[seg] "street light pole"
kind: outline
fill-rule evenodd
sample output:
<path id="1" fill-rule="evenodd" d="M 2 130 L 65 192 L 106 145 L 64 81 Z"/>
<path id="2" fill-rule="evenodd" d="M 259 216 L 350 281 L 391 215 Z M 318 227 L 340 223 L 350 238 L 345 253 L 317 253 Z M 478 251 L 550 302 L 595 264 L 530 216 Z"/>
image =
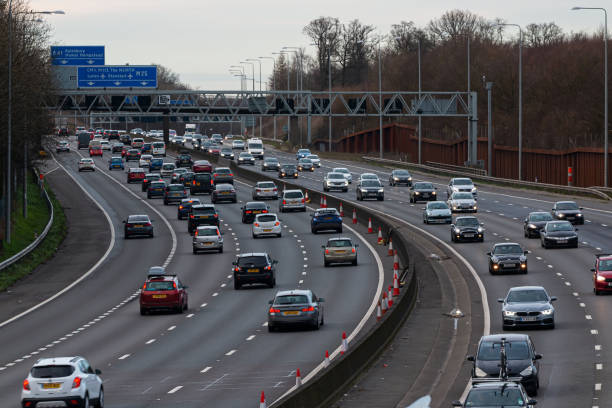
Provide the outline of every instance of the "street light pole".
<path id="1" fill-rule="evenodd" d="M 570 10 L 600 10 L 604 12 L 604 84 L 604 187 L 608 187 L 608 135 L 608 64 L 608 40 L 607 17 L 607 11 L 605 8 L 585 7 L 574 7 Z"/>
<path id="2" fill-rule="evenodd" d="M 421 164 L 422 162 L 422 158 L 421 154 L 422 150 L 422 116 L 423 115 L 419 114 L 418 119 L 418 163 Z M 419 37 L 418 42 L 418 82 L 419 102 L 420 104 L 421 92 L 422 88 L 421 87 L 421 41 Z"/>
<path id="3" fill-rule="evenodd" d="M 381 55 L 380 44 L 383 37 L 379 36 L 378 41 L 378 75 L 379 97 L 379 158 L 383 158 L 384 147 L 383 144 L 383 121 L 382 90 L 382 74 Z"/>
<path id="4" fill-rule="evenodd" d="M 486 82 L 485 87 L 487 91 L 488 103 L 488 120 L 487 125 L 488 147 L 488 156 L 487 154 L 488 162 L 487 166 L 488 172 L 488 176 L 491 177 L 493 176 L 492 160 L 492 92 L 493 82 Z"/>
<path id="5" fill-rule="evenodd" d="M 261 60 L 259 59 L 252 59 L 250 58 L 246 60 L 249 61 L 255 61 L 259 63 L 259 88 L 260 94 L 262 90 L 261 71 Z M 260 140 L 262 137 L 262 117 L 260 114 L 259 119 L 259 126 Z"/>
<path id="6" fill-rule="evenodd" d="M 252 69 L 252 89 L 254 93 L 255 91 L 255 82 L 254 67 L 254 63 L 246 61 L 240 61 L 241 64 L 250 64 Z M 255 122 L 253 119 L 252 126 L 252 137 L 255 137 Z"/>
<path id="7" fill-rule="evenodd" d="M 328 82 L 329 92 L 328 96 L 329 100 L 328 105 L 328 152 L 331 152 L 332 148 L 332 104 L 331 95 L 332 91 L 331 72 L 331 52 L 328 48 Z"/>

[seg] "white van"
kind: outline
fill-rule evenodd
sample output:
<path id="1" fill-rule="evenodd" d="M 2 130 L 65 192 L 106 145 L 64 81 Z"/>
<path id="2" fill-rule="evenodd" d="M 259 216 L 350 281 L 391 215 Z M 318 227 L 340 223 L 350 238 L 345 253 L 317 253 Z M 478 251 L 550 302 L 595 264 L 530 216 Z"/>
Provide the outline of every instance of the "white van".
<path id="1" fill-rule="evenodd" d="M 257 158 L 262 159 L 264 158 L 264 148 L 262 140 L 253 138 L 247 140 L 247 144 L 246 148 L 247 152 L 257 159 Z"/>
<path id="2" fill-rule="evenodd" d="M 166 152 L 165 143 L 163 142 L 153 142 L 152 145 L 152 152 L 153 156 L 161 156 L 166 157 Z"/>

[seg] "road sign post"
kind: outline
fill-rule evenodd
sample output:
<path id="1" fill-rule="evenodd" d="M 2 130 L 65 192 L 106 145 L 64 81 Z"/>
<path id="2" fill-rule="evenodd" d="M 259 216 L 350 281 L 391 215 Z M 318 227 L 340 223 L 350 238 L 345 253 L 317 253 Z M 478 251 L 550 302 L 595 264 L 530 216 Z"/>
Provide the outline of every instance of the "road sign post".
<path id="1" fill-rule="evenodd" d="M 77 83 L 79 88 L 157 88 L 157 66 L 108 66 L 79 66 L 77 70 Z"/>

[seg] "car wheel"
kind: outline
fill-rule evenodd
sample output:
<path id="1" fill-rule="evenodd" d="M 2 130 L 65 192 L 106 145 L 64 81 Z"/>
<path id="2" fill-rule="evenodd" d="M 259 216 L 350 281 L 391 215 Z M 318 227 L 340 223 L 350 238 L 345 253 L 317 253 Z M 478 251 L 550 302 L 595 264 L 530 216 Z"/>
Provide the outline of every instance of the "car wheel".
<path id="1" fill-rule="evenodd" d="M 148 236 L 151 238 L 154 238 L 154 233 L 152 233 Z"/>
<path id="2" fill-rule="evenodd" d="M 194 246 L 192 249 L 193 254 L 197 254 L 198 252 L 196 248 Z"/>
<path id="3" fill-rule="evenodd" d="M 312 326 L 312 329 L 315 330 L 319 330 L 320 326 L 318 315 L 315 321 Z"/>
<path id="4" fill-rule="evenodd" d="M 492 275 L 496 275 L 496 273 L 493 269 L 489 268 L 489 273 Z"/>
<path id="5" fill-rule="evenodd" d="M 272 332 L 276 331 L 276 328 L 275 327 L 270 325 L 269 323 L 268 325 L 268 332 Z"/>
<path id="6" fill-rule="evenodd" d="M 148 310 L 145 308 L 141 306 L 140 309 L 140 314 L 143 315 L 143 316 L 148 314 Z"/>
<path id="7" fill-rule="evenodd" d="M 177 306 L 176 311 L 178 314 L 182 314 L 184 312 L 185 308 L 184 309 L 184 304 L 180 304 L 182 305 Z"/>
<path id="8" fill-rule="evenodd" d="M 279 238 L 283 237 L 282 236 L 282 233 L 278 233 L 277 236 Z"/>
<path id="9" fill-rule="evenodd" d="M 235 290 L 239 290 L 241 288 L 241 284 L 234 278 L 234 288 Z"/>
<path id="10" fill-rule="evenodd" d="M 357 266 L 358 262 L 357 263 L 357 259 L 356 259 L 352 261 L 352 265 L 355 266 Z"/>
<path id="11" fill-rule="evenodd" d="M 342 234 L 343 232 L 343 228 L 339 228 L 338 231 L 339 234 Z"/>
<path id="12" fill-rule="evenodd" d="M 327 261 L 324 261 L 324 266 L 327 267 L 331 264 Z"/>
<path id="13" fill-rule="evenodd" d="M 259 237 L 254 233 L 252 233 L 252 238 L 256 239 Z"/>
<path id="14" fill-rule="evenodd" d="M 222 245 L 219 249 L 219 253 L 223 253 L 223 247 Z"/>
<path id="15" fill-rule="evenodd" d="M 597 296 L 601 295 L 601 292 L 598 290 L 594 288 L 593 290 L 595 295 Z"/>
<path id="16" fill-rule="evenodd" d="M 88 394 L 85 394 L 84 400 L 83 401 L 81 405 L 84 408 L 88 408 L 90 407 L 90 403 Z"/>
<path id="17" fill-rule="evenodd" d="M 275 278 L 273 278 L 269 281 L 268 286 L 269 284 L 270 288 L 273 288 L 277 285 L 276 284 Z"/>
<path id="18" fill-rule="evenodd" d="M 311 233 L 313 234 L 317 234 L 317 231 L 313 228 L 311 228 Z"/>
<path id="19" fill-rule="evenodd" d="M 301 212 L 306 212 L 306 208 L 305 207 L 301 209 Z"/>

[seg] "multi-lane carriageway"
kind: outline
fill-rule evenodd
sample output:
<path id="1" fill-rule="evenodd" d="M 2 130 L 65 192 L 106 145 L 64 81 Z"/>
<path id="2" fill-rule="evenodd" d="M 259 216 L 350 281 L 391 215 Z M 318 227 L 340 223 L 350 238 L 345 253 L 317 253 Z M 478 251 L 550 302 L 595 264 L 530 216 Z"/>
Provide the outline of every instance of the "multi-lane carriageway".
<path id="1" fill-rule="evenodd" d="M 84 355 L 103 371 L 108 407 L 166 406 L 252 406 L 263 388 L 271 400 L 279 396 L 293 384 L 296 367 L 306 374 L 320 363 L 323 350 L 337 348 L 341 331 L 357 328 L 376 295 L 379 275 L 376 256 L 362 244 L 359 267 L 323 268 L 319 245 L 327 238 L 310 234 L 307 214 L 282 214 L 286 232 L 281 239 L 252 240 L 249 227 L 239 223 L 239 205 L 218 205 L 225 231 L 226 253 L 194 256 L 184 222 L 176 219 L 175 206 L 164 207 L 159 200 L 145 200 L 138 185 L 126 185 L 123 172 L 108 172 L 105 167 L 108 156 L 96 160 L 97 173 L 80 174 L 75 170 L 79 153 L 58 156 L 58 161 L 109 214 L 117 239 L 109 257 L 99 270 L 59 300 L 0 329 L 0 341 L 3 345 L 0 379 L 1 406 L 14 406 L 18 400 L 20 383 L 37 355 Z M 485 243 L 451 244 L 471 265 L 486 289 L 492 334 L 501 331 L 499 304 L 495 300 L 504 296 L 510 286 L 541 285 L 558 298 L 555 330 L 529 332 L 539 352 L 543 354 L 538 407 L 603 407 L 612 405 L 611 360 L 612 328 L 607 325 L 610 296 L 593 296 L 590 271 L 596 253 L 611 251 L 612 210 L 608 204 L 588 199 L 576 199 L 585 208 L 586 224 L 579 227 L 580 245 L 578 249 L 543 250 L 537 240 L 523 238 L 522 219 L 530 211 L 551 209 L 551 203 L 563 197 L 487 186 L 479 188 L 479 219 L 486 225 Z M 326 326 L 318 332 L 299 331 L 268 333 L 264 325 L 266 304 L 276 290 L 248 289 L 237 292 L 231 289 L 230 264 L 237 251 L 268 251 L 279 261 L 278 288 L 308 287 L 327 300 Z M 183 315 L 163 314 L 143 317 L 138 314 L 136 292 L 149 265 L 167 263 L 189 287 L 190 311 Z M 450 245 L 448 225 L 421 225 L 421 204 L 409 205 L 406 187 L 385 187 L 385 202 L 367 201 L 362 204 L 419 227 Z M 485 254 L 492 243 L 502 241 L 520 242 L 529 251 L 529 275 L 489 276 Z M 156 239 L 123 241 L 120 222 L 126 214 L 144 212 L 155 218 Z M 323 160 L 322 168 L 302 176 L 296 182 L 321 191 L 323 175 L 334 167 L 347 167 L 354 173 L 375 172 L 385 181 L 390 170 L 364 164 Z M 250 187 L 236 182 L 240 201 L 250 201 Z M 443 192 L 447 179 L 418 174 L 415 178 L 433 181 Z M 283 162 L 295 163 L 295 155 L 269 150 L 267 154 L 276 156 Z M 348 193 L 330 193 L 339 197 L 355 200 L 354 184 Z M 467 378 L 455 378 L 456 382 L 467 383 Z"/>

